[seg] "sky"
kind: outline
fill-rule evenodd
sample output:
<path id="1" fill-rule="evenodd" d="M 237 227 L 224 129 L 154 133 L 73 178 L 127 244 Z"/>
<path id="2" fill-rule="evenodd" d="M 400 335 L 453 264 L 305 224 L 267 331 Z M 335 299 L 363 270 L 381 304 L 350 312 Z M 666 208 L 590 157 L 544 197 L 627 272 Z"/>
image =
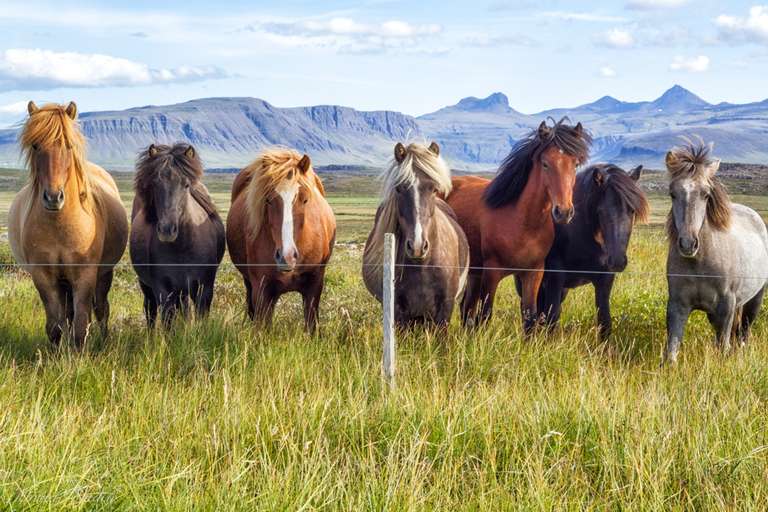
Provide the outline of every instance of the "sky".
<path id="1" fill-rule="evenodd" d="M 281 107 L 326 104 L 344 105 L 363 110 L 394 110 L 414 115 L 431 112 L 467 96 L 483 97 L 497 91 L 507 94 L 513 108 L 526 113 L 587 103 L 607 94 L 628 101 L 651 100 L 678 83 L 711 102 L 743 103 L 768 99 L 768 6 L 750 1 L 632 0 L 566 2 L 558 1 L 474 0 L 470 2 L 373 0 L 311 2 L 294 0 L 268 1 L 76 1 L 0 0 L 0 126 L 12 125 L 24 119 L 27 101 L 77 102 L 81 111 L 122 109 L 136 106 L 171 104 L 202 97 L 255 96 Z"/>

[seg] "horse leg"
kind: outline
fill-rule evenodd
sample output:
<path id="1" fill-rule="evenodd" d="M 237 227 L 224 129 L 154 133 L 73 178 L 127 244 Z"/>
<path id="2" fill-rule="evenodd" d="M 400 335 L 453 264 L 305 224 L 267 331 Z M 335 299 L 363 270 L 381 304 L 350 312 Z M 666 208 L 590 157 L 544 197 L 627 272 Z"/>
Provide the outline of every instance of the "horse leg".
<path id="1" fill-rule="evenodd" d="M 267 327 L 271 324 L 275 308 L 279 295 L 272 285 L 266 283 L 265 278 L 262 278 L 259 283 L 258 288 L 252 292 L 252 301 L 253 317 L 256 323 L 260 326 Z"/>
<path id="2" fill-rule="evenodd" d="M 765 289 L 764 287 L 758 294 L 747 302 L 743 307 L 741 318 L 737 328 L 737 340 L 741 347 L 746 345 L 749 337 L 751 325 L 759 313 L 763 300 Z"/>
<path id="3" fill-rule="evenodd" d="M 102 337 L 105 338 L 108 336 L 108 324 L 110 312 L 110 306 L 108 300 L 108 294 L 111 288 L 113 277 L 113 270 L 110 270 L 99 278 L 97 282 L 94 299 L 94 310 L 95 316 L 99 324 Z"/>
<path id="4" fill-rule="evenodd" d="M 151 330 L 155 325 L 157 316 L 158 303 L 153 289 L 140 281 L 139 284 L 144 296 L 144 302 L 143 304 L 145 316 L 148 326 Z"/>
<path id="5" fill-rule="evenodd" d="M 687 305 L 683 305 L 681 302 L 670 297 L 668 301 L 666 314 L 667 334 L 667 342 L 664 354 L 662 365 L 666 363 L 672 364 L 676 363 L 679 349 L 683 336 L 686 323 L 691 312 L 691 307 Z"/>
<path id="6" fill-rule="evenodd" d="M 726 294 L 721 299 L 716 308 L 715 314 L 710 316 L 709 319 L 716 332 L 716 344 L 723 353 L 727 353 L 731 348 L 730 339 L 732 332 L 734 320 L 736 313 L 736 302 L 735 297 L 731 294 Z"/>
<path id="7" fill-rule="evenodd" d="M 537 308 L 538 294 L 544 273 L 542 270 L 524 272 L 521 277 L 523 289 L 523 295 L 521 301 L 521 310 L 523 321 L 523 327 L 526 335 L 530 334 L 536 325 L 537 321 Z"/>
<path id="8" fill-rule="evenodd" d="M 255 312 L 254 309 L 253 296 L 253 292 L 251 283 L 249 279 L 245 276 L 244 281 L 246 292 L 246 304 L 248 316 L 251 321 L 253 321 Z"/>
<path id="9" fill-rule="evenodd" d="M 56 281 L 52 284 L 45 280 L 33 278 L 33 281 L 43 303 L 46 315 L 46 334 L 50 342 L 55 345 L 58 345 L 65 329 L 66 319 L 66 295 Z"/>
<path id="10" fill-rule="evenodd" d="M 480 295 L 482 303 L 482 307 L 480 316 L 479 323 L 483 324 L 488 322 L 492 315 L 495 296 L 500 281 L 503 277 L 503 274 L 497 270 L 489 270 L 487 269 L 483 271 L 480 289 Z"/>
<path id="11" fill-rule="evenodd" d="M 548 330 L 552 330 L 558 323 L 560 318 L 564 295 L 565 277 L 563 273 L 545 273 L 539 288 L 537 303 L 537 313 L 543 318 Z"/>
<path id="12" fill-rule="evenodd" d="M 208 315 L 213 300 L 214 292 L 214 279 L 208 279 L 205 283 L 200 285 L 198 289 L 198 292 L 195 297 L 195 309 L 198 316 L 202 318 Z"/>
<path id="13" fill-rule="evenodd" d="M 462 325 L 466 327 L 474 325 L 477 320 L 477 306 L 480 296 L 480 287 L 482 276 L 481 274 L 470 271 L 467 280 L 465 291 L 461 301 L 461 315 Z"/>
<path id="14" fill-rule="evenodd" d="M 610 309 L 610 296 L 615 277 L 612 273 L 600 277 L 593 281 L 593 285 L 595 289 L 595 301 L 597 313 L 597 320 L 600 339 L 604 341 L 609 337 L 612 331 L 612 319 Z"/>
<path id="15" fill-rule="evenodd" d="M 74 308 L 73 329 L 73 339 L 75 347 L 79 349 L 83 348 L 88 335 L 92 312 L 97 279 L 94 272 L 94 276 L 81 275 L 75 284 L 72 288 L 72 295 Z"/>
<path id="16" fill-rule="evenodd" d="M 175 290 L 169 292 L 160 294 L 160 306 L 161 318 L 165 329 L 169 329 L 181 305 L 181 293 Z"/>
<path id="17" fill-rule="evenodd" d="M 319 304 L 324 285 L 324 280 L 323 276 L 324 272 L 319 272 L 319 275 L 313 277 L 306 289 L 302 293 L 304 310 L 305 330 L 312 335 L 316 332 L 319 314 Z"/>

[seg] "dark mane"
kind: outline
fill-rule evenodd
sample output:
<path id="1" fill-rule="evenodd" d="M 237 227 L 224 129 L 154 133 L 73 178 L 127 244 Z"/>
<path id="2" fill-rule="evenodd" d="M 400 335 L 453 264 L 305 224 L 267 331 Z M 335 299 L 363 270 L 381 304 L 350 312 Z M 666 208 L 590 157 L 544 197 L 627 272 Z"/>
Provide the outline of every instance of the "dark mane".
<path id="1" fill-rule="evenodd" d="M 183 175 L 189 182 L 191 195 L 200 206 L 210 215 L 215 215 L 217 210 L 204 185 L 201 181 L 203 174 L 203 167 L 197 153 L 191 145 L 184 143 L 177 143 L 172 146 L 159 144 L 153 144 L 139 154 L 134 181 L 135 194 L 142 200 L 148 222 L 155 222 L 157 218 L 151 192 L 155 182 L 160 179 L 161 172 L 167 170 Z M 192 147 L 194 156 L 189 156 L 188 151 Z"/>
<path id="2" fill-rule="evenodd" d="M 542 129 L 532 130 L 527 136 L 516 143 L 511 152 L 501 164 L 496 176 L 485 190 L 484 199 L 487 206 L 491 208 L 498 208 L 516 201 L 522 193 L 534 164 L 540 157 L 543 152 L 553 145 L 568 155 L 577 157 L 580 163 L 587 160 L 590 146 L 592 141 L 591 136 L 579 127 L 568 125 L 568 118 L 564 118 L 550 126 L 542 136 Z"/>
<path id="3" fill-rule="evenodd" d="M 577 179 L 584 194 L 584 202 L 588 212 L 594 212 L 598 203 L 608 189 L 614 191 L 622 202 L 630 211 L 634 212 L 636 221 L 641 222 L 646 222 L 649 214 L 649 205 L 646 197 L 634 179 L 626 172 L 618 166 L 611 164 L 597 164 L 589 167 L 582 172 Z M 606 179 L 604 187 L 597 184 L 594 175 L 598 172 L 606 173 Z"/>

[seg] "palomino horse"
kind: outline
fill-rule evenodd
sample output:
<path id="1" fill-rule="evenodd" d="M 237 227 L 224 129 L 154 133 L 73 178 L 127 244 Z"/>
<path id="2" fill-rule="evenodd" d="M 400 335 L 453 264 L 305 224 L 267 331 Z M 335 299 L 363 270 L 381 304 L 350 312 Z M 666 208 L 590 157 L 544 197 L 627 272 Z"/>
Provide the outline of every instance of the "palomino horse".
<path id="1" fill-rule="evenodd" d="M 324 285 L 325 266 L 331 257 L 336 233 L 335 217 L 326 199 L 322 183 L 312 168 L 309 157 L 287 149 L 272 149 L 264 152 L 251 164 L 240 172 L 233 183 L 232 204 L 227 221 L 227 242 L 232 260 L 243 276 L 247 294 L 247 306 L 250 317 L 262 323 L 270 321 L 277 301 L 282 294 L 296 290 L 303 295 L 305 327 L 310 333 L 316 329 L 319 303 Z"/>
<path id="2" fill-rule="evenodd" d="M 382 257 L 384 234 L 391 231 L 397 237 L 396 260 L 402 266 L 396 271 L 395 286 L 395 320 L 400 326 L 417 322 L 433 322 L 442 328 L 449 323 L 455 302 L 463 292 L 468 270 L 469 250 L 467 240 L 450 207 L 439 196 L 449 195 L 451 188 L 450 170 L 439 154 L 439 147 L 435 142 L 428 147 L 411 143 L 407 148 L 399 142 L 395 147 L 394 161 L 384 175 L 384 185 L 381 203 L 377 211 L 375 224 L 367 240 L 363 256 L 363 276 L 366 287 L 378 300 L 382 301 Z"/>
<path id="3" fill-rule="evenodd" d="M 635 167 L 629 174 L 620 168 L 610 164 L 600 164 L 589 167 L 577 175 L 573 196 L 575 211 L 574 219 L 568 225 L 555 225 L 555 240 L 544 265 L 546 270 L 538 296 L 538 311 L 544 314 L 548 325 L 553 326 L 559 321 L 562 303 L 568 290 L 589 283 L 594 286 L 598 328 L 601 338 L 607 338 L 611 331 L 610 297 L 616 273 L 625 270 L 628 261 L 627 248 L 635 223 L 647 221 L 649 206 L 644 194 L 637 184 L 642 171 L 642 166 Z"/>
<path id="4" fill-rule="evenodd" d="M 670 178 L 669 192 L 673 201 L 667 224 L 669 243 L 667 266 L 669 296 L 667 308 L 667 342 L 664 360 L 671 363 L 676 361 L 685 326 L 692 310 L 704 310 L 716 333 L 716 341 L 723 351 L 729 350 L 732 329 L 740 345 L 746 342 L 751 324 L 759 313 L 767 280 L 765 276 L 768 268 L 768 233 L 761 217 L 753 210 L 740 204 L 731 203 L 724 187 L 715 176 L 721 162 L 710 158 L 711 146 L 700 141 L 696 144 L 686 140 L 686 147 L 675 148 L 666 155 L 666 164 Z"/>
<path id="5" fill-rule="evenodd" d="M 93 309 L 102 329 L 102 334 L 106 335 L 109 313 L 108 293 L 111 287 L 114 266 L 124 253 L 128 236 L 127 216 L 114 181 L 108 173 L 85 159 L 85 141 L 76 123 L 77 107 L 73 101 L 67 107 L 51 104 L 39 108 L 31 101 L 28 105 L 29 117 L 22 130 L 20 140 L 30 171 L 31 181 L 15 197 L 9 213 L 9 240 L 15 259 L 29 272 L 38 291 L 46 311 L 46 332 L 51 342 L 58 343 L 68 322 L 76 346 L 81 347 L 86 339 Z"/>
<path id="6" fill-rule="evenodd" d="M 197 314 L 203 316 L 208 313 L 213 298 L 215 277 L 225 250 L 225 235 L 224 226 L 215 206 L 202 182 L 203 166 L 193 146 L 183 143 L 172 145 L 151 145 L 139 155 L 135 179 L 135 195 L 133 204 L 130 243 L 131 259 L 144 295 L 144 310 L 149 327 L 154 325 L 159 305 L 164 323 L 167 327 L 179 309 L 186 314 L 190 296 L 194 303 Z"/>
<path id="7" fill-rule="evenodd" d="M 545 260 L 554 239 L 554 223 L 568 223 L 573 215 L 572 195 L 576 168 L 586 160 L 591 139 L 580 123 L 573 127 L 562 120 L 550 127 L 545 121 L 527 137 L 518 142 L 502 164 L 496 177 L 491 181 L 477 177 L 459 177 L 453 179 L 453 190 L 446 200 L 456 213 L 460 224 L 467 236 L 470 247 L 470 274 L 462 305 L 462 319 L 465 324 L 483 322 L 490 318 L 498 283 L 507 275 L 518 274 L 522 283 L 522 296 L 521 307 L 525 332 L 529 332 L 537 322 L 537 295 L 542 278 Z M 478 305 L 481 301 L 482 307 L 478 317 Z"/>

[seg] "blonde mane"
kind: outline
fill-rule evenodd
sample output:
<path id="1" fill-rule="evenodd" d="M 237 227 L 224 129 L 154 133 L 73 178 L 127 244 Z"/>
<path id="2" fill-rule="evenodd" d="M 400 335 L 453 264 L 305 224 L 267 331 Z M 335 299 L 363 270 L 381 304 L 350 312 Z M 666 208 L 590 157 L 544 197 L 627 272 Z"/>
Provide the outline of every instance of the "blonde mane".
<path id="1" fill-rule="evenodd" d="M 70 169 L 77 179 L 81 203 L 90 211 L 95 199 L 91 189 L 91 185 L 86 171 L 85 146 L 85 141 L 76 121 L 71 118 L 67 112 L 67 107 L 56 104 L 46 104 L 32 113 L 26 121 L 20 134 L 19 141 L 25 161 L 30 173 L 30 180 L 35 196 L 40 193 L 39 171 L 35 163 L 34 154 L 37 149 L 49 149 L 64 145 L 70 149 L 72 158 Z"/>
<path id="2" fill-rule="evenodd" d="M 720 161 L 711 158 L 712 144 L 706 144 L 700 137 L 696 143 L 684 137 L 685 145 L 673 148 L 666 156 L 666 165 L 671 182 L 684 178 L 689 178 L 702 181 L 711 189 L 707 202 L 707 220 L 714 229 L 721 230 L 729 228 L 731 218 L 731 202 L 725 187 L 710 170 L 713 165 L 718 165 Z M 678 237 L 671 210 L 667 220 L 667 234 L 673 239 Z"/>
<path id="3" fill-rule="evenodd" d="M 302 173 L 299 168 L 299 163 L 304 156 L 292 149 L 278 148 L 272 148 L 262 152 L 257 159 L 245 168 L 243 172 L 247 173 L 249 181 L 246 190 L 246 209 L 250 236 L 256 238 L 263 227 L 266 202 L 274 195 L 277 188 L 281 183 L 287 180 L 295 181 L 309 189 L 312 194 L 317 193 L 324 197 L 325 193 L 322 183 L 310 164 L 309 168 L 306 173 Z"/>
<path id="4" fill-rule="evenodd" d="M 402 184 L 413 186 L 419 179 L 425 179 L 433 181 L 440 197 L 447 197 L 452 189 L 451 173 L 450 169 L 444 160 L 425 146 L 417 143 L 411 143 L 405 149 L 405 156 L 401 163 L 393 159 L 391 163 L 381 176 L 383 183 L 377 215 L 377 219 L 364 250 L 364 275 L 367 282 L 380 284 L 382 276 L 382 269 L 381 265 L 384 239 L 384 235 L 389 232 L 395 232 L 397 228 L 397 197 L 395 191 L 396 187 Z"/>

